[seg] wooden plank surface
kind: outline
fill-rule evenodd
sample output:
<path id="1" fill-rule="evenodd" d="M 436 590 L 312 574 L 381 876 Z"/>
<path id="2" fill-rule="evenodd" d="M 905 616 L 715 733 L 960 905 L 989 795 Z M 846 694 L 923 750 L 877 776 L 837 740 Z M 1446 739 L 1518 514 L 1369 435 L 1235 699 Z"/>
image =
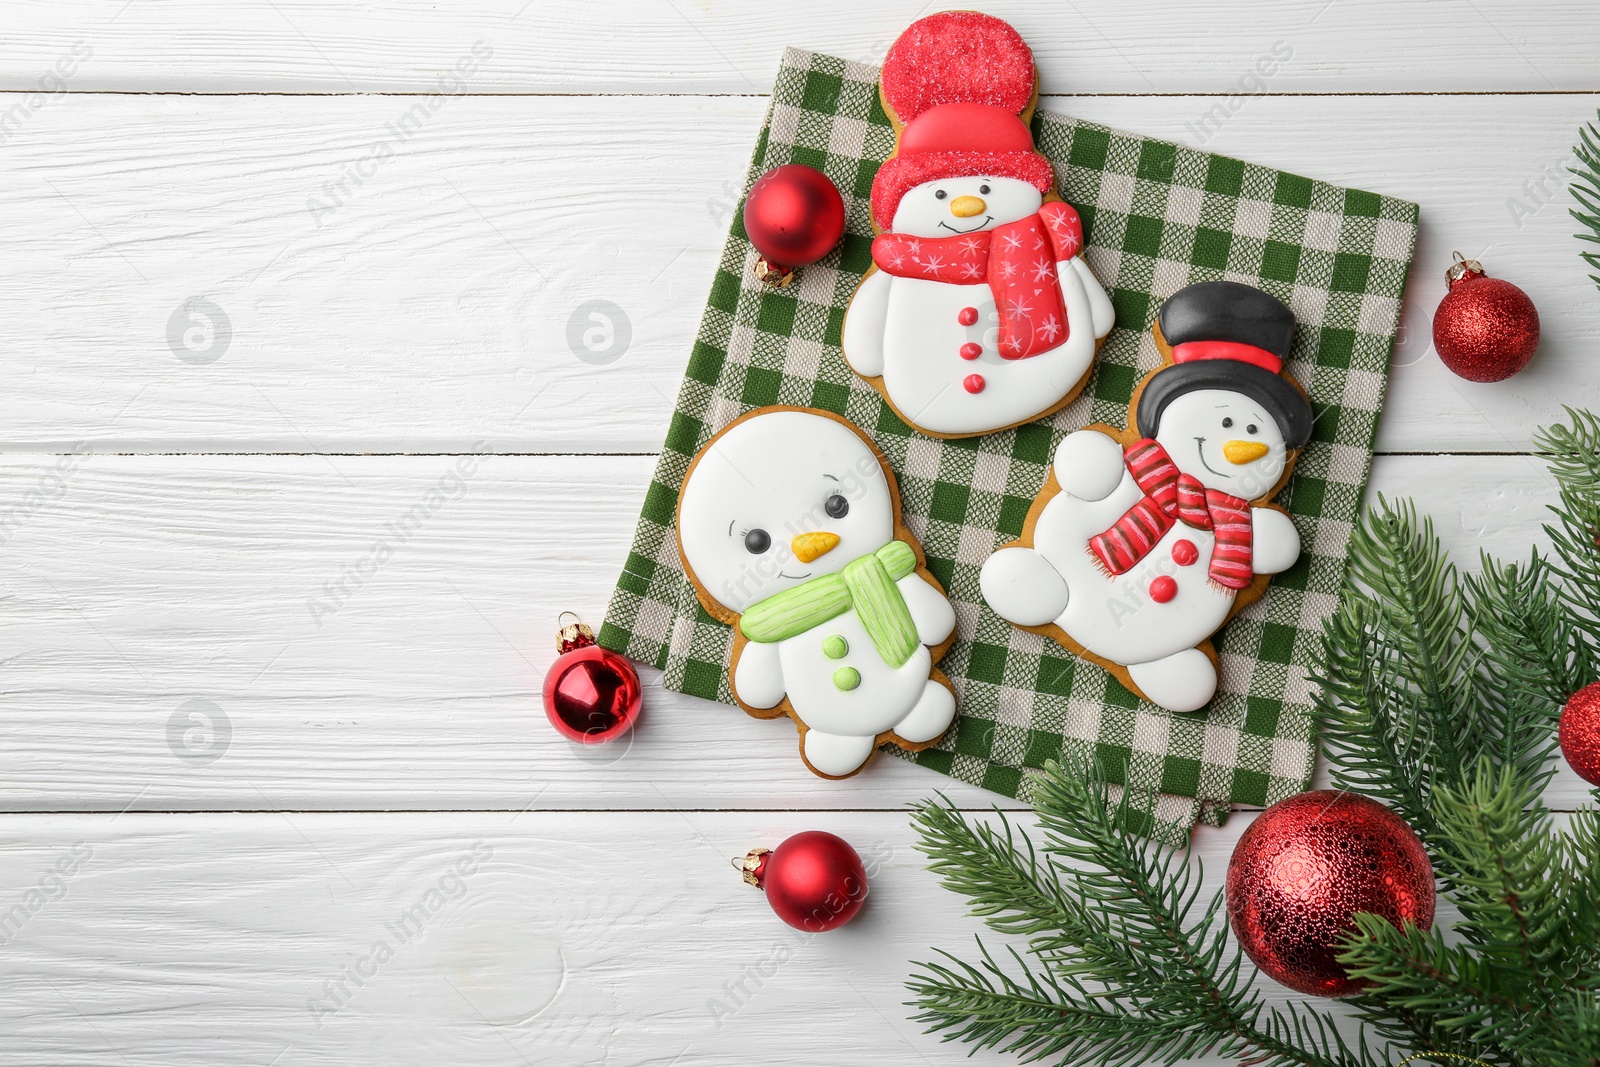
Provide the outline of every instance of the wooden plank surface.
<path id="1" fill-rule="evenodd" d="M 385 159 L 374 155 L 412 101 L 387 97 L 215 97 L 88 95 L 53 101 L 1 153 L 0 217 L 11 251 L 0 263 L 9 308 L 0 319 L 0 350 L 28 354 L 0 393 L 0 446 L 8 450 L 382 452 L 464 451 L 485 440 L 495 452 L 640 452 L 658 449 L 765 101 L 752 98 L 476 98 L 451 101 Z M 1423 229 L 1379 448 L 1403 451 L 1523 451 L 1553 402 L 1596 396 L 1590 338 L 1600 332 L 1600 303 L 1578 257 L 1564 191 L 1553 183 L 1576 128 L 1600 97 L 1281 97 L 1252 100 L 1208 139 L 1207 147 L 1423 203 Z M 1542 310 L 1545 340 L 1534 365 L 1510 382 L 1486 387 L 1452 377 L 1431 352 L 1431 318 L 1455 247 L 1523 286 Z M 1095 120 L 1183 140 L 1212 100 L 1162 97 L 1051 101 Z M 567 337 L 578 308 L 600 298 L 627 320 L 630 341 L 604 363 Z M 195 297 L 222 309 L 211 332 L 187 310 Z"/>
<path id="2" fill-rule="evenodd" d="M 860 777 L 839 783 L 816 779 L 797 762 L 793 727 L 662 690 L 652 672 L 643 725 L 619 745 L 580 750 L 559 738 L 541 717 L 538 688 L 551 660 L 555 616 L 568 608 L 597 623 L 623 561 L 653 457 L 88 456 L 69 460 L 11 456 L 0 464 L 11 508 L 38 492 L 42 502 L 11 530 L 0 565 L 9 628 L 0 711 L 0 809 L 383 809 L 896 808 L 943 788 L 963 804 L 987 805 L 996 797 L 886 756 Z M 1381 457 L 1372 489 L 1415 498 L 1460 561 L 1475 563 L 1478 549 L 1518 556 L 1543 539 L 1539 527 L 1555 487 L 1530 456 Z M 1570 805 L 1583 795 L 1575 778 L 1563 778 L 1552 799 Z"/>
<path id="3" fill-rule="evenodd" d="M 463 61 L 479 60 L 465 80 L 467 91 L 524 93 L 617 92 L 744 93 L 768 91 L 781 48 L 795 44 L 866 62 L 877 62 L 901 28 L 934 7 L 925 0 L 895 0 L 866 7 L 848 0 L 818 0 L 802 8 L 721 0 L 667 0 L 657 3 L 527 0 L 462 0 L 456 3 L 278 0 L 268 3 L 191 0 L 20 0 L 7 6 L 7 47 L 0 61 L 0 88 L 35 90 L 76 43 L 92 50 L 64 81 L 73 90 L 228 92 L 431 92 Z M 1267 84 L 1274 92 L 1542 92 L 1600 88 L 1592 47 L 1600 28 L 1600 14 L 1592 6 L 1551 0 L 1477 0 L 1465 5 L 1439 0 L 1402 4 L 1373 0 L 1295 0 L 1271 4 L 1202 4 L 1157 0 L 1137 4 L 1086 0 L 1059 5 L 993 0 L 982 7 L 1016 25 L 1036 53 L 1045 85 L 1051 92 L 1237 92 L 1259 57 L 1281 40 L 1294 56 Z"/>

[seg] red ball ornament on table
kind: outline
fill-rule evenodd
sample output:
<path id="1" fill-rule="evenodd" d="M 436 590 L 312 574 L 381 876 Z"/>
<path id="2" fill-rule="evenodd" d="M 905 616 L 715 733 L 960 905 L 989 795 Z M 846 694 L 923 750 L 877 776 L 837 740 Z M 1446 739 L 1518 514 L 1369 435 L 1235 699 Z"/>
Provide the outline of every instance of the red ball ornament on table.
<path id="1" fill-rule="evenodd" d="M 1433 343 L 1445 366 L 1460 377 L 1477 382 L 1496 382 L 1510 377 L 1528 365 L 1540 338 L 1539 313 L 1530 298 L 1518 287 L 1502 279 L 1488 277 L 1479 261 L 1465 259 L 1455 252 L 1455 261 L 1447 272 L 1449 290 L 1436 311 L 1433 323 Z"/>
<path id="2" fill-rule="evenodd" d="M 579 621 L 562 627 L 557 636 L 558 658 L 547 673 L 543 688 L 543 704 L 550 722 L 565 738 L 583 744 L 602 744 L 627 733 L 638 717 L 642 704 L 642 689 L 636 672 L 627 659 L 597 645 L 592 630 Z"/>
<path id="3" fill-rule="evenodd" d="M 1561 714 L 1559 722 L 1558 737 L 1563 756 L 1577 774 L 1592 785 L 1600 786 L 1600 681 L 1586 687 L 1570 697 Z"/>
<path id="4" fill-rule="evenodd" d="M 737 865 L 741 866 L 745 882 L 763 890 L 773 911 L 790 926 L 809 933 L 826 932 L 844 925 L 855 917 L 864 902 L 868 889 L 865 869 L 857 852 L 845 840 L 825 831 L 807 831 L 789 837 L 774 850 L 754 848 Z"/>
<path id="5" fill-rule="evenodd" d="M 747 236 L 760 255 L 754 273 L 766 284 L 784 288 L 792 280 L 794 269 L 819 261 L 839 243 L 845 227 L 845 210 L 839 190 L 822 172 L 801 164 L 787 164 L 769 171 L 754 183 L 744 203 L 743 222 Z"/>
<path id="6" fill-rule="evenodd" d="M 1304 994 L 1340 997 L 1359 992 L 1363 983 L 1350 979 L 1336 959 L 1343 936 L 1356 930 L 1352 918 L 1358 911 L 1378 914 L 1398 927 L 1408 921 L 1425 930 L 1431 926 L 1436 900 L 1431 862 L 1414 832 L 1393 811 L 1365 797 L 1329 790 L 1302 793 L 1270 807 L 1247 829 L 1234 850 L 1227 873 L 1226 900 L 1232 930 L 1247 954 L 1265 974 L 1284 985 Z"/>

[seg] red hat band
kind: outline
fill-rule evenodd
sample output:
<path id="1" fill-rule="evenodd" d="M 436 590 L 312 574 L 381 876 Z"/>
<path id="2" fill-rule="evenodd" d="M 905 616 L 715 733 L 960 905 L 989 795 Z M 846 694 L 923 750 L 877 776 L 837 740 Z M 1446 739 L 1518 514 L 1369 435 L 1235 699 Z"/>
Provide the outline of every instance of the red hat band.
<path id="1" fill-rule="evenodd" d="M 1031 152 L 1034 148 L 1030 131 L 1016 114 L 985 103 L 962 102 L 941 105 L 924 112 L 905 126 L 899 139 L 898 153 L 904 155 L 926 152 L 976 151 L 981 152 Z"/>
<path id="2" fill-rule="evenodd" d="M 1259 347 L 1240 342 L 1220 341 L 1193 341 L 1176 345 L 1171 349 L 1174 364 L 1224 359 L 1248 363 L 1275 374 L 1280 374 L 1283 366 L 1283 358 Z"/>

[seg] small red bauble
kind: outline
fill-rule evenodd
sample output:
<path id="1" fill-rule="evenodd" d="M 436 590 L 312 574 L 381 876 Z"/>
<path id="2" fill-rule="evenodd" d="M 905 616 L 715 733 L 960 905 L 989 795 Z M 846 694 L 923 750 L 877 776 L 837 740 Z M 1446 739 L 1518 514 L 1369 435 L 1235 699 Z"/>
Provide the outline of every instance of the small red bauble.
<path id="1" fill-rule="evenodd" d="M 746 883 L 763 889 L 774 912 L 788 925 L 806 932 L 826 932 L 847 924 L 859 912 L 868 891 L 866 873 L 859 855 L 845 840 L 825 831 L 806 831 L 787 838 L 774 850 L 754 848 L 744 858 L 741 865 Z"/>
<path id="2" fill-rule="evenodd" d="M 1444 365 L 1458 376 L 1477 382 L 1495 382 L 1509 378 L 1528 364 L 1540 339 L 1540 322 L 1536 306 L 1520 288 L 1504 280 L 1487 277 L 1480 262 L 1466 259 L 1455 253 L 1455 261 L 1446 273 L 1449 289 L 1435 313 L 1432 339 Z"/>
<path id="3" fill-rule="evenodd" d="M 1364 983 L 1350 979 L 1336 959 L 1343 936 L 1354 931 L 1353 917 L 1358 911 L 1378 914 L 1398 927 L 1408 921 L 1425 930 L 1432 926 L 1436 891 L 1431 863 L 1418 837 L 1397 814 L 1369 798 L 1330 790 L 1316 790 L 1284 800 L 1264 811 L 1240 838 L 1231 858 L 1226 879 L 1226 898 L 1231 928 L 1244 950 L 1264 973 L 1287 987 L 1305 994 L 1339 997 L 1359 992 Z"/>
<path id="4" fill-rule="evenodd" d="M 596 644 L 592 630 L 580 622 L 562 627 L 557 638 L 558 657 L 546 676 L 543 688 L 543 703 L 548 718 L 557 731 L 570 740 L 585 744 L 601 744 L 627 733 L 637 719 L 643 700 L 638 675 L 630 663 L 624 658 Z"/>
<path id="5" fill-rule="evenodd" d="M 1168 603 L 1176 597 L 1178 590 L 1177 582 L 1172 577 L 1163 575 L 1156 578 L 1151 582 L 1148 590 L 1152 600 L 1158 603 Z"/>
<path id="6" fill-rule="evenodd" d="M 1600 681 L 1589 685 L 1570 697 L 1560 716 L 1558 733 L 1561 750 L 1568 763 L 1578 775 L 1591 784 L 1600 786 Z"/>
<path id="7" fill-rule="evenodd" d="M 839 190 L 822 172 L 801 164 L 789 164 L 772 169 L 755 182 L 746 199 L 742 215 L 746 235 L 761 257 L 754 270 L 765 283 L 780 287 L 789 284 L 795 268 L 811 264 L 827 255 L 840 241 L 845 227 L 845 210 Z"/>

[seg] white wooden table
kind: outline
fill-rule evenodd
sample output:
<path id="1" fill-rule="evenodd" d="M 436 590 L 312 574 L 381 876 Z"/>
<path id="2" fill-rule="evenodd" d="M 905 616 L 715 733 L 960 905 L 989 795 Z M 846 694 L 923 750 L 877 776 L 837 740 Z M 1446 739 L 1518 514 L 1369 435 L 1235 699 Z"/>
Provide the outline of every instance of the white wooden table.
<path id="1" fill-rule="evenodd" d="M 889 758 L 846 784 L 815 780 L 795 759 L 792 729 L 665 692 L 648 672 L 647 715 L 628 742 L 580 755 L 548 729 L 537 694 L 562 608 L 597 622 L 623 557 L 783 44 L 873 61 L 925 4 L 831 0 L 755 5 L 720 0 L 387 2 L 338 0 L 9 0 L 0 11 L 0 592 L 0 1063 L 24 1065 L 590 1064 L 955 1064 L 966 1051 L 921 1035 L 903 1005 L 909 962 L 941 946 L 968 953 L 976 925 L 921 867 L 904 808 L 940 788 L 965 808 L 1012 803 Z M 1458 556 L 1526 553 L 1554 491 L 1529 442 L 1562 403 L 1599 404 L 1600 299 L 1577 257 L 1562 172 L 1576 129 L 1600 104 L 1600 9 L 1581 0 L 1005 3 L 983 5 L 1018 25 L 1040 60 L 1048 107 L 1420 202 L 1424 225 L 1372 484 L 1419 500 Z M 1523 286 L 1542 310 L 1545 344 L 1515 380 L 1485 387 L 1451 378 L 1430 351 L 1429 324 L 1452 248 Z M 784 928 L 729 867 L 728 857 L 813 826 L 850 838 L 874 867 L 873 903 L 846 932 L 807 940 Z M 588 299 L 612 300 L 632 325 L 627 349 L 606 366 L 579 359 L 566 341 L 569 316 Z M 1251 813 L 1196 836 L 1213 881 Z M 427 519 L 374 567 L 371 550 L 420 501 Z M 1260 85 L 1243 81 L 1279 41 L 1293 56 Z M 1577 803 L 1578 782 L 1560 778 L 1554 799 Z M 455 479 L 462 455 L 488 453 Z M 1198 125 L 1222 101 L 1228 120 Z"/>

